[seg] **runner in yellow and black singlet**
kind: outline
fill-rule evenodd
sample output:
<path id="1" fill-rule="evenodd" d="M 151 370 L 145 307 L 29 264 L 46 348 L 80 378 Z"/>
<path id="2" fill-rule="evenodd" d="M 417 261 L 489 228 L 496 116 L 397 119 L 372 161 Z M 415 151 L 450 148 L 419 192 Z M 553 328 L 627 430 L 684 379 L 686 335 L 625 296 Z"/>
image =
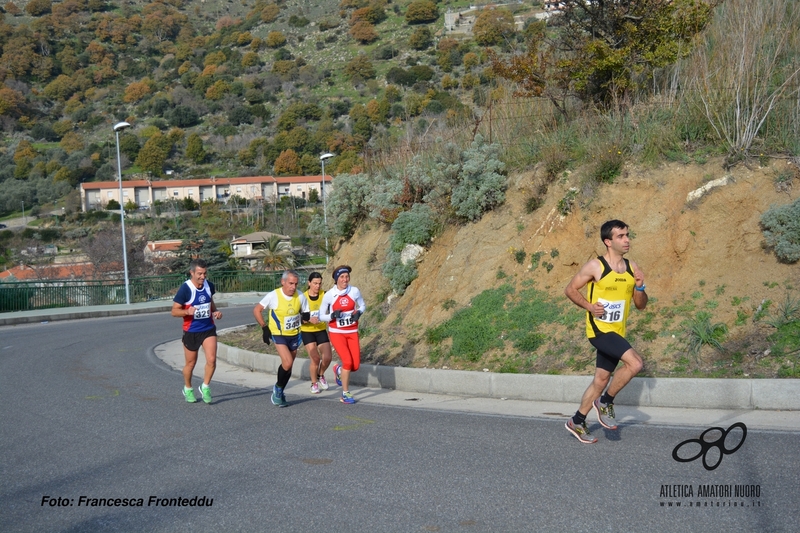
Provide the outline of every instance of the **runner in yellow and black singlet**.
<path id="1" fill-rule="evenodd" d="M 309 287 L 304 293 L 308 303 L 310 315 L 309 320 L 301 325 L 301 338 L 310 357 L 311 393 L 316 394 L 329 388 L 324 374 L 332 361 L 332 350 L 327 331 L 327 323 L 320 320 L 320 310 L 324 294 L 321 289 L 322 277 L 319 272 L 312 272 L 308 277 Z"/>
<path id="2" fill-rule="evenodd" d="M 574 303 L 586 311 L 586 330 L 589 341 L 597 351 L 597 361 L 594 379 L 583 395 L 580 406 L 576 414 L 565 423 L 566 428 L 582 443 L 593 444 L 598 440 L 591 435 L 586 424 L 586 417 L 591 409 L 595 410 L 601 425 L 608 429 L 617 429 L 613 404 L 614 398 L 643 367 L 642 358 L 625 338 L 626 326 L 631 304 L 640 310 L 645 308 L 648 298 L 645 292 L 644 275 L 636 263 L 623 257 L 631 249 L 628 225 L 619 220 L 610 220 L 601 226 L 601 239 L 606 247 L 606 254 L 586 263 L 565 288 L 565 295 Z M 585 298 L 580 292 L 585 286 L 587 290 Z"/>

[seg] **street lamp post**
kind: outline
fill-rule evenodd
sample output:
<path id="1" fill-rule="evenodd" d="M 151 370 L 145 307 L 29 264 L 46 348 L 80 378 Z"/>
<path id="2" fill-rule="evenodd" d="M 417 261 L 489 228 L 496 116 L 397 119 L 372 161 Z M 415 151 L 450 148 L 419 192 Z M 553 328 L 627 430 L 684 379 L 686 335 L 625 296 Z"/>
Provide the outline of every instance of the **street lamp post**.
<path id="1" fill-rule="evenodd" d="M 128 122 L 118 122 L 113 128 L 115 133 L 118 169 L 120 209 L 122 234 L 122 250 L 124 270 L 124 278 L 125 288 L 126 304 L 130 305 L 129 279 L 128 274 L 127 254 L 125 228 L 125 222 L 123 196 L 122 181 L 121 163 L 119 143 L 119 132 L 131 126 Z"/>
<path id="2" fill-rule="evenodd" d="M 322 184 L 321 189 L 322 193 L 323 205 L 324 223 L 325 229 L 326 263 L 327 264 L 329 259 L 328 254 L 329 245 L 328 240 L 328 230 L 327 215 L 326 204 L 325 181 L 325 161 L 335 156 L 331 153 L 323 153 L 320 157 L 322 168 Z"/>

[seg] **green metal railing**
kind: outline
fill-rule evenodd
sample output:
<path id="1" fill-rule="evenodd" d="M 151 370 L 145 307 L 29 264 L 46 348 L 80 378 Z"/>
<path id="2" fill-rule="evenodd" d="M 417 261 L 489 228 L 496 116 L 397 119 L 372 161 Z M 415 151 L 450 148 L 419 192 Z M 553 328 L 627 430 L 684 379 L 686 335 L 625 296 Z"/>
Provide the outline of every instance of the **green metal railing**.
<path id="1" fill-rule="evenodd" d="M 0 312 L 22 311 L 51 308 L 105 305 L 125 303 L 125 291 L 124 280 L 35 280 L 0 283 Z M 281 273 L 238 271 L 209 271 L 208 279 L 215 285 L 216 292 L 266 292 L 278 287 Z M 132 278 L 128 281 L 131 303 L 163 299 L 172 299 L 179 286 L 188 278 L 180 273 L 163 276 Z"/>

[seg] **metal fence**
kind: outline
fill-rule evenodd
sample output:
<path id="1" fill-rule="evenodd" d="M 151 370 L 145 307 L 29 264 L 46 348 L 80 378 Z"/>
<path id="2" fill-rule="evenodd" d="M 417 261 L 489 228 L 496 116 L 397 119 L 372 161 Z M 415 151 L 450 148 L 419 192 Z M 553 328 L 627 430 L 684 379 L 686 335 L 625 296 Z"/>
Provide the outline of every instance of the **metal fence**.
<path id="1" fill-rule="evenodd" d="M 22 311 L 51 308 L 125 304 L 125 289 L 124 280 L 35 280 L 0 283 L 0 312 Z M 281 273 L 238 271 L 210 271 L 207 279 L 214 284 L 217 292 L 266 292 L 278 287 Z M 172 298 L 180 285 L 188 278 L 182 274 L 172 274 L 163 276 L 132 278 L 128 281 L 131 303 Z"/>

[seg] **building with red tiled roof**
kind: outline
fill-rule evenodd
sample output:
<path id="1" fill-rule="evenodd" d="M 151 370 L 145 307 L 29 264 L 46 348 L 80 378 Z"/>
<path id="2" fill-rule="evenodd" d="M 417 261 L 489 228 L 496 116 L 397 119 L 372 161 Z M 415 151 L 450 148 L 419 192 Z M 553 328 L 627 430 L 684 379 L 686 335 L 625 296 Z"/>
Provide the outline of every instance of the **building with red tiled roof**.
<path id="1" fill-rule="evenodd" d="M 312 190 L 316 190 L 321 198 L 322 186 L 322 175 L 312 176 L 278 177 L 266 176 L 224 178 L 220 177 L 197 179 L 171 180 L 156 181 L 150 180 L 132 180 L 123 182 L 121 199 L 119 181 L 89 182 L 81 184 L 81 205 L 84 212 L 96 209 L 102 209 L 112 199 L 124 205 L 131 201 L 140 207 L 150 207 L 157 201 L 192 199 L 199 203 L 208 200 L 226 201 L 233 195 L 250 200 L 278 201 L 282 196 L 292 196 L 305 199 L 309 198 Z M 333 188 L 332 177 L 326 174 L 325 179 L 325 191 L 328 195 Z"/>

